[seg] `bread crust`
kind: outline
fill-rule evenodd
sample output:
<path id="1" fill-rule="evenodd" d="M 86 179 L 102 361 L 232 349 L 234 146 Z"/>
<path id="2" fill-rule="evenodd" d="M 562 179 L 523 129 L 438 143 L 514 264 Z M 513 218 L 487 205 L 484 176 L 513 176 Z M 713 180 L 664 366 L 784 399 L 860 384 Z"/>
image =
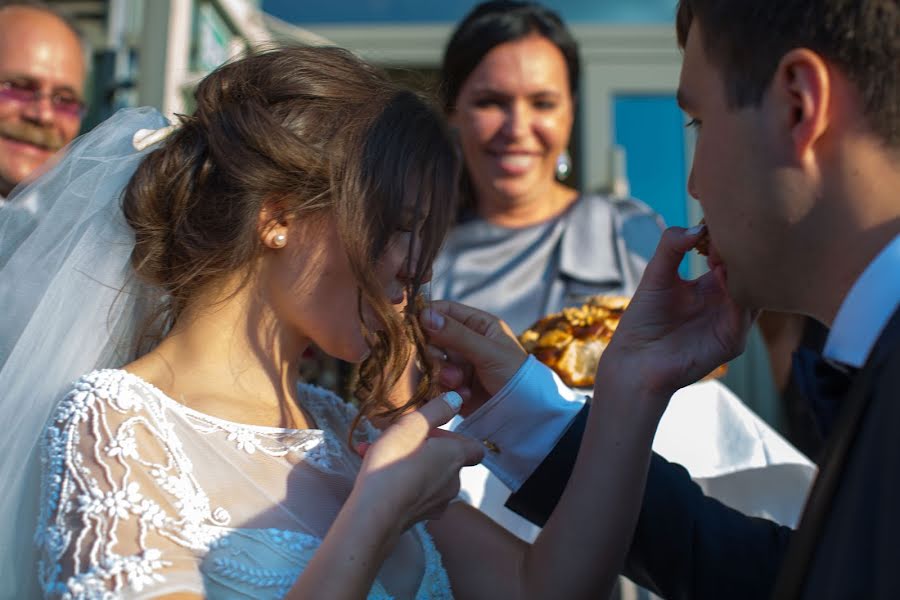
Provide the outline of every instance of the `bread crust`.
<path id="1" fill-rule="evenodd" d="M 539 320 L 519 336 L 519 341 L 526 350 L 555 371 L 566 385 L 577 388 L 592 388 L 595 383 L 595 376 L 600 358 L 608 345 L 629 302 L 629 298 L 622 296 L 593 296 L 581 307 L 564 309 L 560 312 L 547 315 Z M 727 370 L 727 365 L 721 365 L 706 378 L 721 377 Z"/>

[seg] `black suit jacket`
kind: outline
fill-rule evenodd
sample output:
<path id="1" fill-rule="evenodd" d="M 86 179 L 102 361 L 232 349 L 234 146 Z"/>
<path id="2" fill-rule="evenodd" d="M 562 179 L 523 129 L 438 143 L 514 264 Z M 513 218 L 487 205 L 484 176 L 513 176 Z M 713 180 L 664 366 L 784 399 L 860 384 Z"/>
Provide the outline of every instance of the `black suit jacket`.
<path id="1" fill-rule="evenodd" d="M 763 519 L 748 517 L 704 495 L 684 468 L 653 454 L 638 524 L 626 561 L 625 575 L 666 598 L 733 599 L 779 598 L 900 598 L 900 311 L 894 314 L 843 403 L 841 418 L 826 446 L 825 457 L 797 532 Z M 587 415 L 586 409 L 580 413 L 560 442 L 519 491 L 511 496 L 507 506 L 542 526 L 565 487 L 574 462 Z"/>

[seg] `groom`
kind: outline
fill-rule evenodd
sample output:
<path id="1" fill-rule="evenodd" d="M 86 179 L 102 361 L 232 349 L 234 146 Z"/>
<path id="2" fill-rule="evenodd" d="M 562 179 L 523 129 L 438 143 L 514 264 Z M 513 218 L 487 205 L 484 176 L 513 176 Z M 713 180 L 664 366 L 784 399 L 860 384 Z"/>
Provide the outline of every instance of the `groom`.
<path id="1" fill-rule="evenodd" d="M 688 189 L 702 204 L 713 247 L 710 264 L 739 305 L 810 315 L 832 328 L 813 385 L 829 377 L 815 401 L 817 411 L 833 416 L 820 472 L 797 531 L 738 513 L 703 495 L 682 467 L 652 457 L 643 504 L 625 570 L 636 581 L 668 598 L 875 598 L 900 598 L 900 510 L 900 210 L 900 5 L 894 0 L 680 0 L 677 17 L 678 40 L 685 53 L 677 98 L 699 134 Z M 571 421 L 552 418 L 572 408 L 548 394 L 544 406 L 509 406 L 493 400 L 491 410 L 475 412 L 468 433 L 491 442 L 485 464 L 509 473 L 532 474 L 511 498 L 509 506 L 541 524 L 546 518 L 567 481 L 583 429 L 585 410 Z M 445 326 L 431 332 L 431 341 L 476 360 L 485 351 L 458 327 Z M 535 439 L 504 439 L 504 430 L 525 430 L 529 427 L 504 428 L 504 419 L 552 423 L 544 428 L 545 451 L 535 458 Z M 666 326 L 665 319 L 687 307 L 643 302 L 639 315 L 655 310 L 656 318 L 643 318 L 645 328 Z M 666 278 L 657 273 L 641 284 L 645 289 L 681 285 L 674 270 Z M 639 359 L 623 364 L 615 375 L 642 383 Z M 687 363 L 700 346 L 694 337 L 678 347 Z M 681 324 L 672 319 L 669 345 Z M 637 313 L 630 323 L 632 332 L 641 328 Z"/>

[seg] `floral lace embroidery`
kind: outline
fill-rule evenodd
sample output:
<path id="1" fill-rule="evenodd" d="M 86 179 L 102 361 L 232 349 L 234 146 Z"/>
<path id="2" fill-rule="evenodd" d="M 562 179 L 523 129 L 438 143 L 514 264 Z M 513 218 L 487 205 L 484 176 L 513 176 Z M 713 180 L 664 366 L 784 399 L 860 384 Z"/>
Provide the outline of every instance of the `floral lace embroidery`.
<path id="1" fill-rule="evenodd" d="M 159 548 L 152 547 L 146 540 L 151 532 L 187 548 L 204 549 L 217 537 L 216 529 L 227 524 L 231 518 L 223 508 L 211 509 L 209 499 L 192 474 L 192 466 L 162 409 L 123 386 L 124 371 L 96 371 L 80 379 L 59 405 L 45 432 L 42 458 L 43 474 L 40 515 L 34 541 L 44 552 L 39 568 L 39 579 L 46 596 L 59 595 L 65 598 L 104 597 L 112 590 L 121 591 L 126 585 L 136 592 L 165 579 L 159 571 L 170 565 Z M 171 495 L 176 514 L 171 514 L 155 500 L 145 496 L 140 484 L 132 478 L 135 466 L 148 473 L 157 486 Z M 117 528 L 121 522 L 132 520 L 138 536 L 139 553 L 123 557 L 117 551 Z M 136 442 L 136 432 L 140 429 L 159 440 L 164 456 L 162 462 L 142 457 Z M 60 563 L 65 554 L 71 558 L 73 574 L 65 578 Z M 84 457 L 82 435 L 91 435 L 93 456 Z"/>
<path id="2" fill-rule="evenodd" d="M 321 543 L 319 538 L 304 533 L 274 529 L 262 530 L 234 530 L 213 544 L 210 551 L 212 557 L 210 571 L 216 579 L 226 583 L 230 589 L 253 589 L 255 599 L 284 598 Z M 441 562 L 440 555 L 424 526 L 420 524 L 413 528 L 424 549 L 426 566 L 421 585 L 416 595 L 416 600 L 453 600 L 449 580 Z M 256 557 L 261 554 L 254 550 L 256 544 L 262 544 L 269 550 L 279 549 L 285 560 L 283 566 L 275 567 L 264 566 Z M 392 596 L 376 580 L 367 596 L 367 600 L 392 600 Z"/>
<path id="3" fill-rule="evenodd" d="M 423 524 L 419 524 L 415 528 L 423 548 L 425 556 L 425 572 L 423 576 L 423 584 L 417 595 L 417 600 L 438 599 L 447 599 L 452 600 L 452 595 L 450 583 L 447 573 L 442 564 L 441 556 L 430 535 Z"/>
<path id="4" fill-rule="evenodd" d="M 332 430 L 346 431 L 355 417 L 355 409 L 332 393 L 314 386 L 300 384 L 299 389 L 304 405 L 322 425 L 332 423 L 333 427 L 324 426 L 320 429 L 297 430 L 266 427 L 256 427 L 227 421 L 191 410 L 173 401 L 148 384 L 165 403 L 188 419 L 197 432 L 205 435 L 225 433 L 228 441 L 233 442 L 238 449 L 249 454 L 260 452 L 277 458 L 290 454 L 326 472 L 337 472 L 335 462 L 346 458 L 346 441 L 333 435 Z M 360 431 L 355 433 L 354 438 L 363 441 L 373 441 L 379 433 L 367 420 L 363 420 Z"/>
<path id="5" fill-rule="evenodd" d="M 108 598 L 128 588 L 136 593 L 166 580 L 164 570 L 172 564 L 164 551 L 147 542 L 151 533 L 205 558 L 202 569 L 259 598 L 283 598 L 322 541 L 304 533 L 276 529 L 248 530 L 229 528 L 230 516 L 222 507 L 214 507 L 193 475 L 193 467 L 166 412 L 176 410 L 200 436 L 219 432 L 240 451 L 282 456 L 291 451 L 324 472 L 347 457 L 346 441 L 335 436 L 333 431 L 346 431 L 355 416 L 354 409 L 327 391 L 302 385 L 303 403 L 324 430 L 283 430 L 245 426 L 209 417 L 183 407 L 138 378 L 123 371 L 105 370 L 85 375 L 59 405 L 44 434 L 42 459 L 43 471 L 40 518 L 34 540 L 43 552 L 38 574 L 45 595 L 66 598 Z M 415 528 L 425 555 L 425 571 L 416 599 L 452 597 L 447 576 L 433 542 L 421 524 Z M 115 531 L 125 521 L 138 533 L 138 551 L 122 556 Z M 158 441 L 166 457 L 153 461 L 142 455 L 139 431 Z M 239 539 L 262 533 L 263 552 L 252 553 L 237 548 L 231 554 L 226 550 Z M 171 496 L 170 507 L 160 505 L 132 475 L 143 472 L 151 484 Z M 355 439 L 373 441 L 379 432 L 365 420 Z M 368 596 L 369 600 L 391 599 L 377 580 Z M 272 555 L 289 556 L 288 565 Z M 152 392 L 145 397 L 131 386 L 139 389 Z"/>
<path id="6" fill-rule="evenodd" d="M 210 554 L 213 558 L 208 571 L 237 588 L 261 590 L 268 589 L 277 599 L 285 596 L 322 541 L 312 535 L 276 529 L 258 531 L 236 531 L 223 537 L 212 545 Z M 289 565 L 275 568 L 263 567 L 255 558 L 256 553 L 249 551 L 241 540 L 257 538 L 268 547 L 276 547 L 289 557 Z M 262 597 L 267 597 L 263 592 Z"/>

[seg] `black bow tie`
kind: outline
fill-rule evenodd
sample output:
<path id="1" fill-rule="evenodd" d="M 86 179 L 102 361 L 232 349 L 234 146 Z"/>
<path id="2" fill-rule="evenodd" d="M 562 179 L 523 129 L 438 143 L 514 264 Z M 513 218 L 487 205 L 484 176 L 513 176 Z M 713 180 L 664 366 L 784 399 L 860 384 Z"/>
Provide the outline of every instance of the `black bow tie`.
<path id="1" fill-rule="evenodd" d="M 809 402 L 823 437 L 827 437 L 831 430 L 839 412 L 842 400 L 847 394 L 854 377 L 858 371 L 857 368 L 827 359 L 814 350 L 801 346 L 793 355 L 793 366 L 792 375 L 800 390 Z"/>

